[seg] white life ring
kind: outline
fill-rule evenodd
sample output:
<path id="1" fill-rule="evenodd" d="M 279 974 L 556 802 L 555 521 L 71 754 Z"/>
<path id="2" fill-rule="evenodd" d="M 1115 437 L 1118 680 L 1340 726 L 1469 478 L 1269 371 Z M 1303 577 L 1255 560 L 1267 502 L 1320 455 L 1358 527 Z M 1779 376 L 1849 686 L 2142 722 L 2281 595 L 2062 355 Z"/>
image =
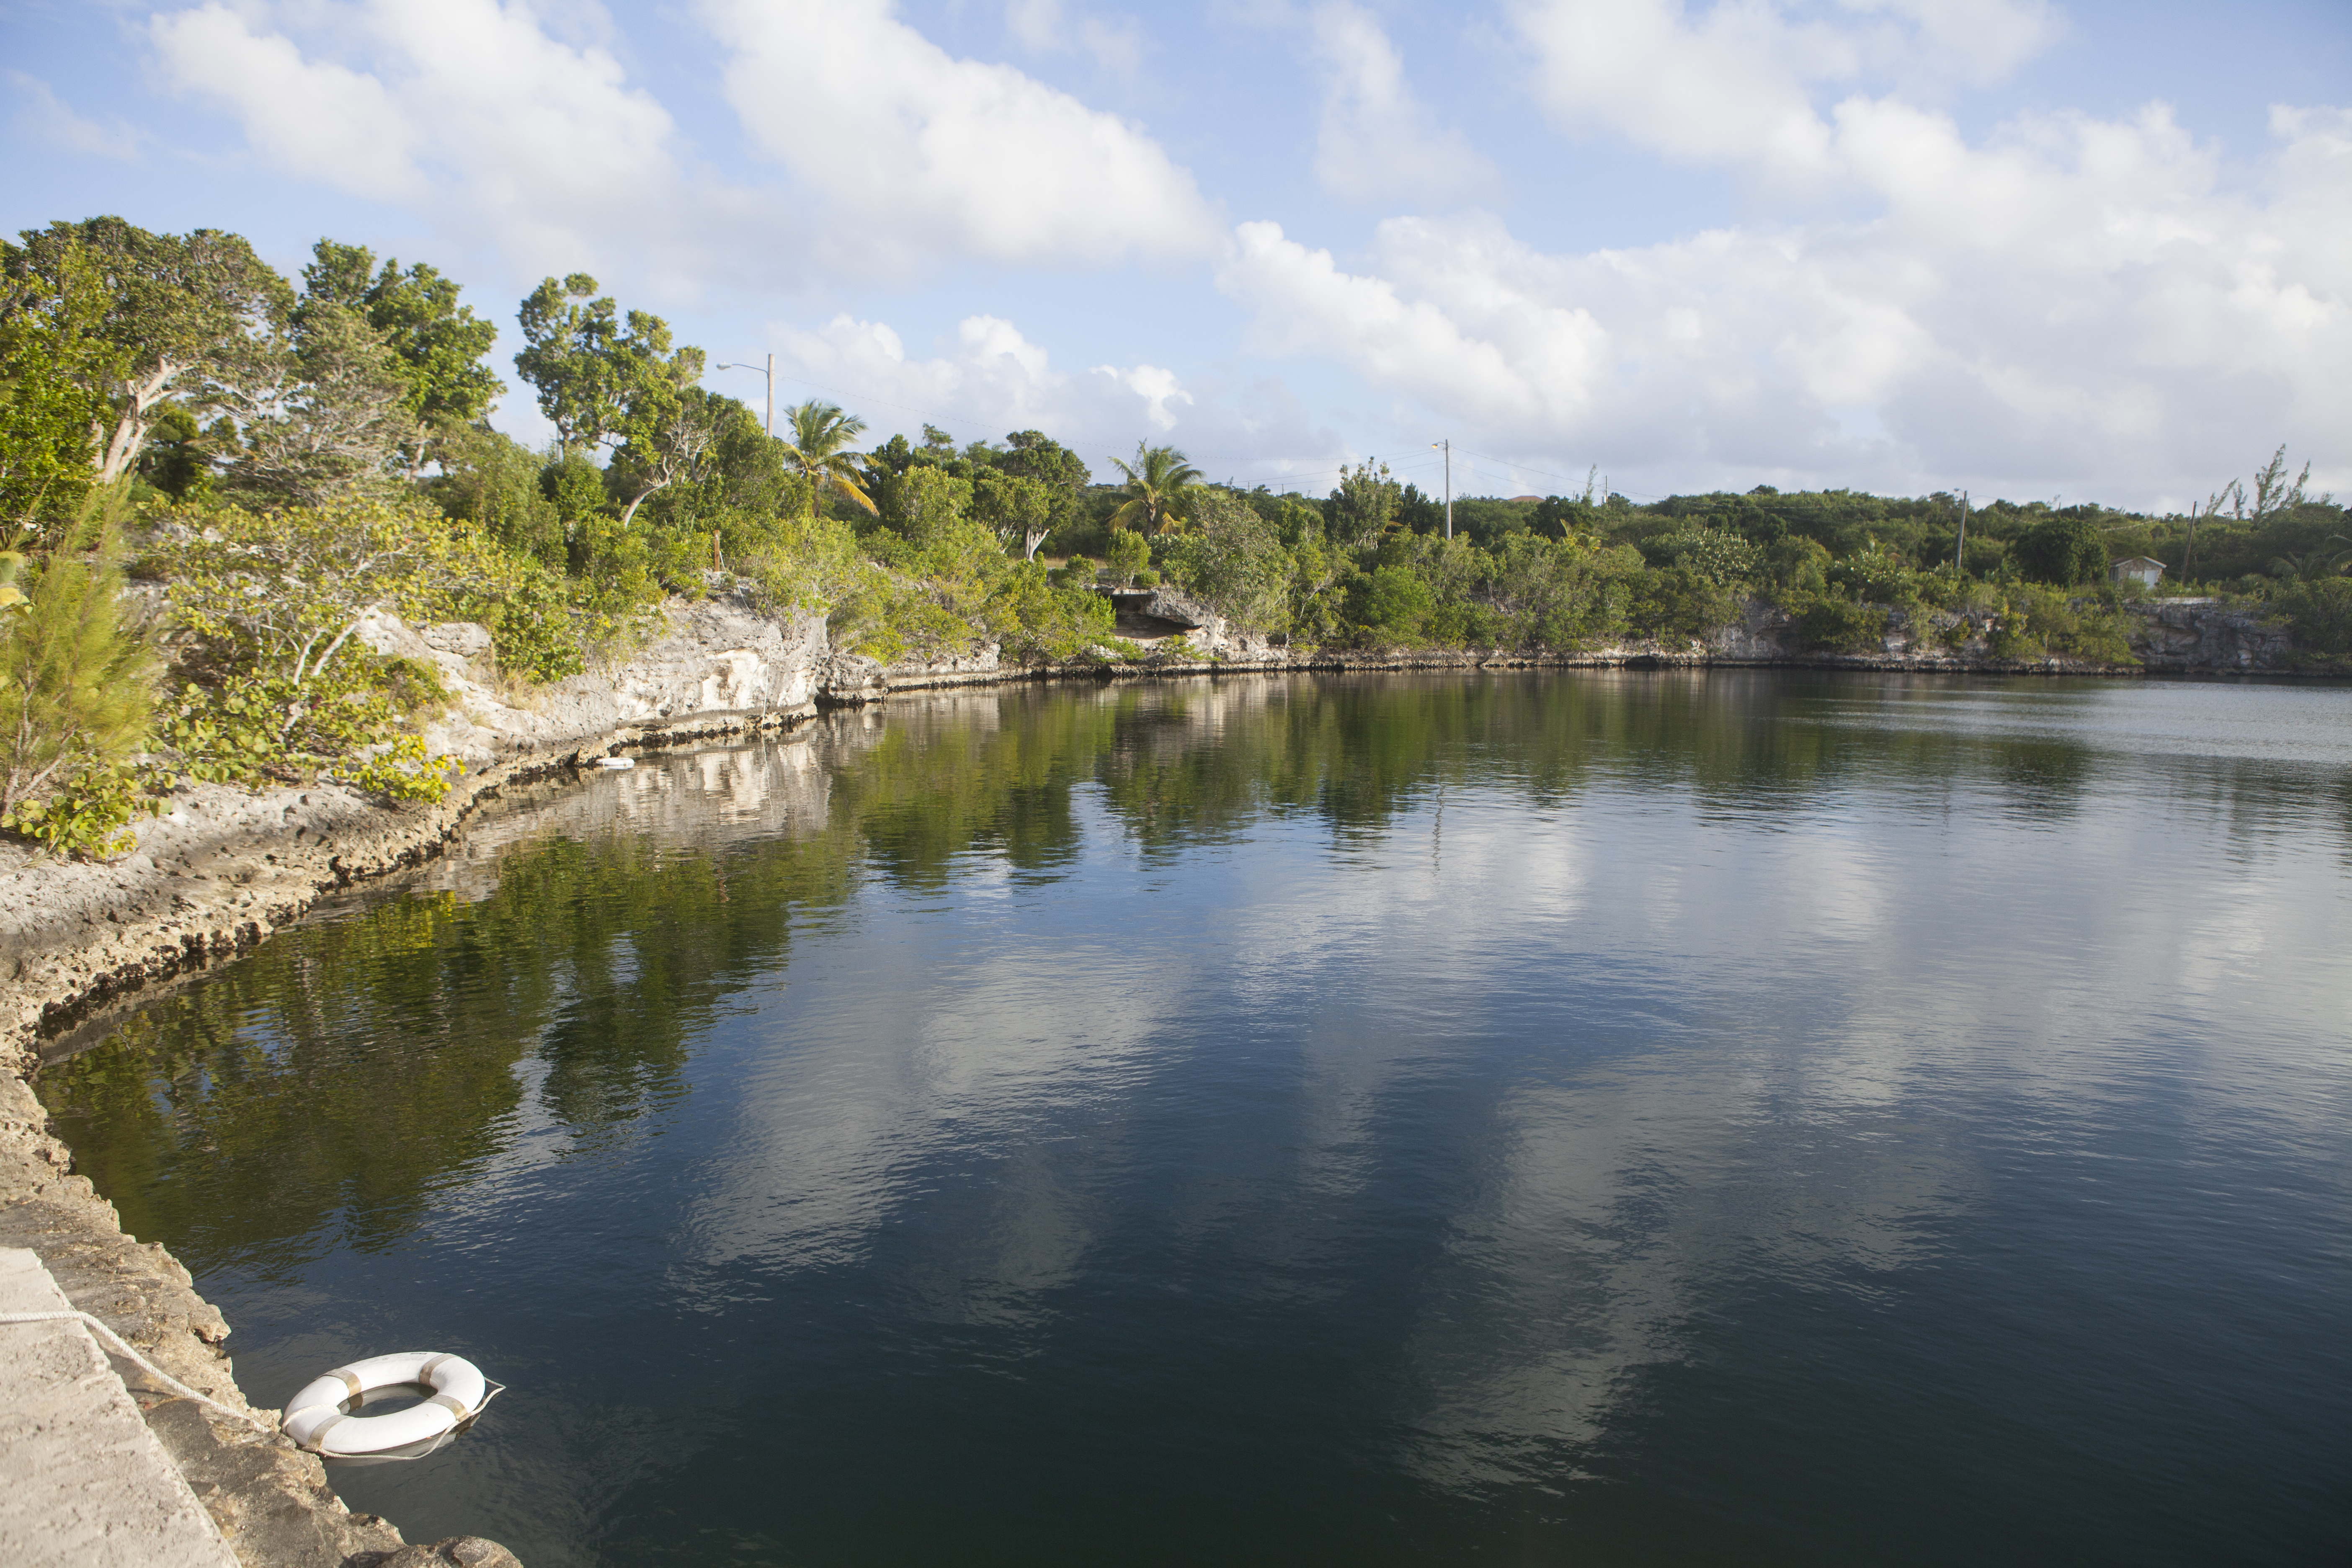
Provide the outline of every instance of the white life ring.
<path id="1" fill-rule="evenodd" d="M 357 1361 L 326 1373 L 294 1395 L 280 1427 L 299 1447 L 332 1457 L 376 1454 L 442 1437 L 478 1415 L 488 1400 L 486 1378 L 471 1363 L 451 1353 L 399 1352 Z M 430 1385 L 435 1395 L 421 1404 L 388 1415 L 370 1416 L 351 1414 L 344 1406 L 372 1392 L 406 1384 Z"/>

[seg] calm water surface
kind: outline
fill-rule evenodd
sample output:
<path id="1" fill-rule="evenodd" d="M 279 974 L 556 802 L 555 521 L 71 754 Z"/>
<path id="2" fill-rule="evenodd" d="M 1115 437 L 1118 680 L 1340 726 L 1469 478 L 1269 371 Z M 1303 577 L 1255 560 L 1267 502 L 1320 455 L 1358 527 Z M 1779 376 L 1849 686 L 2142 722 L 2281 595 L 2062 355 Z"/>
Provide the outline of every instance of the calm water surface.
<path id="1" fill-rule="evenodd" d="M 1757 672 L 1236 681 L 910 700 L 767 744 L 667 757 L 495 820 L 406 889 L 344 905 L 143 1015 L 41 1085 L 79 1158 L 141 1238 L 165 1241 L 233 1322 L 240 1381 L 271 1404 L 337 1362 L 399 1348 L 459 1351 L 512 1387 L 467 1437 L 424 1462 L 335 1470 L 343 1496 L 420 1538 L 487 1533 L 538 1568 L 586 1564 L 1816 1563 L 2342 1563 L 2352 1550 L 2352 689 L 2190 684 L 1954 681 Z"/>

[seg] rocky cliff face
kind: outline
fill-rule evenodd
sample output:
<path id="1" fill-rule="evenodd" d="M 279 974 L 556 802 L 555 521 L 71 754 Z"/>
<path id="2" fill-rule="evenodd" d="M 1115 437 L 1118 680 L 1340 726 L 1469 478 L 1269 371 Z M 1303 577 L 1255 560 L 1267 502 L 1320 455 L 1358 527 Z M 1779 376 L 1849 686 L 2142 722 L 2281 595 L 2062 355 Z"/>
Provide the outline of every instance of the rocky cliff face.
<path id="1" fill-rule="evenodd" d="M 626 727 L 653 727 L 727 714 L 775 724 L 814 713 L 822 668 L 830 652 L 824 616 L 808 613 L 778 619 L 760 610 L 740 593 L 693 602 L 673 599 L 664 605 L 660 627 L 645 645 L 603 666 L 529 693 L 499 681 L 489 668 L 490 634 L 477 624 L 450 622 L 414 629 L 386 612 L 364 621 L 359 636 L 378 653 L 409 658 L 437 671 L 452 700 L 446 711 L 425 727 L 428 748 L 474 766 L 599 736 Z"/>
<path id="2" fill-rule="evenodd" d="M 2294 661 L 2291 637 L 2284 627 L 2268 624 L 2251 612 L 2230 609 L 2210 599 L 2146 601 L 2132 606 L 2137 624 L 2131 636 L 2132 647 L 2148 669 L 2162 672 L 2257 672 L 2292 668 Z"/>

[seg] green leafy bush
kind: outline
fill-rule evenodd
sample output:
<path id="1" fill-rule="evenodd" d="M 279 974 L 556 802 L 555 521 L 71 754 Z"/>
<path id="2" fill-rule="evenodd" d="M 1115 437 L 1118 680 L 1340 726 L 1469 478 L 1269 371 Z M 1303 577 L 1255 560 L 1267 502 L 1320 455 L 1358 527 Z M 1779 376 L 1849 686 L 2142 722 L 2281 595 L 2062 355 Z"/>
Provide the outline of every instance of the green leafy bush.
<path id="1" fill-rule="evenodd" d="M 1843 598 L 1830 597 L 1816 601 L 1798 616 L 1797 624 L 1807 647 L 1842 653 L 1873 652 L 1882 649 L 1890 617 L 1885 610 Z"/>
<path id="2" fill-rule="evenodd" d="M 104 860 L 129 853 L 138 842 L 129 825 L 139 816 L 157 814 L 164 803 L 154 794 L 151 774 L 121 762 L 108 762 L 83 768 L 44 798 L 19 802 L 0 817 L 0 826 L 37 842 L 56 855 Z"/>
<path id="3" fill-rule="evenodd" d="M 2034 524 L 2013 544 L 2011 554 L 2021 571 L 2032 581 L 2063 586 L 2103 582 L 2108 563 L 2106 543 L 2090 508 L 2053 514 Z"/>
<path id="4" fill-rule="evenodd" d="M 2286 622 L 2299 660 L 2339 668 L 2352 663 L 2352 577 L 2336 576 L 2280 584 L 2268 593 L 2271 612 Z"/>
<path id="5" fill-rule="evenodd" d="M 1629 627 L 1636 633 L 1655 637 L 1696 637 L 1736 617 L 1739 602 L 1737 594 L 1688 568 L 1675 565 L 1642 574 L 1627 582 L 1630 593 L 1625 613 Z"/>
<path id="6" fill-rule="evenodd" d="M 1828 564 L 1825 574 L 1829 584 L 1861 602 L 1879 604 L 1895 604 L 1917 599 L 1916 575 L 1895 550 L 1872 538 L 1849 555 Z"/>
<path id="7" fill-rule="evenodd" d="M 2115 665 L 2137 665 L 2139 661 L 2129 647 L 2126 623 L 2119 614 L 2093 601 L 2076 602 L 2062 591 L 2032 584 L 2012 584 L 2002 587 L 1999 621 L 1990 640 L 1992 651 L 1998 658 L 2030 660 L 2060 655 Z"/>
<path id="8" fill-rule="evenodd" d="M 1727 588 L 1743 585 L 1758 577 L 1764 566 L 1764 551 L 1738 533 L 1702 525 L 1687 524 L 1651 540 L 1644 553 L 1662 565 L 1681 567 L 1716 586 Z"/>
<path id="9" fill-rule="evenodd" d="M 1437 599 L 1429 585 L 1412 567 L 1381 565 L 1363 580 L 1355 598 L 1355 616 L 1366 643 L 1415 645 L 1424 638 L 1437 609 Z"/>
<path id="10" fill-rule="evenodd" d="M 429 759 L 414 758 L 402 729 L 407 712 L 443 697 L 431 668 L 375 656 L 357 636 L 364 618 L 380 610 L 415 623 L 442 620 L 495 601 L 504 587 L 538 582 L 534 568 L 432 512 L 362 499 L 270 512 L 174 510 L 159 517 L 152 552 L 170 585 L 170 614 L 178 658 L 162 734 L 191 777 L 244 784 L 315 776 L 343 778 L 401 798 L 437 798 L 446 783 Z M 533 629 L 526 594 L 509 630 L 509 645 L 544 668 L 562 664 L 545 626 Z"/>
<path id="11" fill-rule="evenodd" d="M 986 606 L 986 620 L 1002 643 L 1003 655 L 1018 660 L 1060 661 L 1081 658 L 1114 638 L 1115 610 L 1109 598 L 1090 589 L 1054 584 L 1041 563 L 1026 560 L 1010 563 Z"/>
<path id="12" fill-rule="evenodd" d="M 1113 529 L 1105 544 L 1105 565 L 1113 582 L 1122 584 L 1132 584 L 1139 574 L 1149 568 L 1151 547 L 1150 542 L 1143 534 L 1129 529 Z"/>

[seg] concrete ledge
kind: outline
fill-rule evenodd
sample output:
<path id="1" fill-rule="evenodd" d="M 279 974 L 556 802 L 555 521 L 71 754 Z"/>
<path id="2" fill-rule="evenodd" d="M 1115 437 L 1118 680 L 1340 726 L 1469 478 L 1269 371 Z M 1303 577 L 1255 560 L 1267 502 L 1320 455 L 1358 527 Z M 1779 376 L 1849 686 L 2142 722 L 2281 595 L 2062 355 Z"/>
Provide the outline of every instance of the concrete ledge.
<path id="1" fill-rule="evenodd" d="M 95 1194 L 88 1178 L 68 1173 L 69 1154 L 46 1130 L 44 1113 L 27 1084 L 13 1073 L 0 1072 L 0 1248 L 28 1248 L 71 1308 L 95 1316 L 172 1377 L 233 1409 L 249 1409 L 222 1347 L 229 1330 L 215 1309 L 194 1292 L 188 1274 L 159 1245 L 141 1245 L 122 1231 L 116 1210 Z M 244 1568 L 340 1568 L 403 1549 L 401 1535 L 380 1519 L 349 1512 L 329 1489 L 321 1464 L 268 1426 L 276 1413 L 257 1410 L 261 1426 L 215 1412 L 164 1389 L 134 1363 L 121 1362 L 114 1370 L 152 1434 Z M 0 1464 L 0 1476 L 14 1477 L 16 1466 Z M 18 1561 L 0 1549 L 0 1564 Z M 0 1400 L 13 1390 L 0 1381 Z"/>
<path id="2" fill-rule="evenodd" d="M 23 1568 L 236 1568 L 236 1558 L 143 1418 L 92 1334 L 79 1321 L 0 1324 L 0 1384 L 8 1390 L 0 1426 L 0 1560 Z M 75 1310 L 33 1251 L 0 1247 L 0 1314 Z"/>

